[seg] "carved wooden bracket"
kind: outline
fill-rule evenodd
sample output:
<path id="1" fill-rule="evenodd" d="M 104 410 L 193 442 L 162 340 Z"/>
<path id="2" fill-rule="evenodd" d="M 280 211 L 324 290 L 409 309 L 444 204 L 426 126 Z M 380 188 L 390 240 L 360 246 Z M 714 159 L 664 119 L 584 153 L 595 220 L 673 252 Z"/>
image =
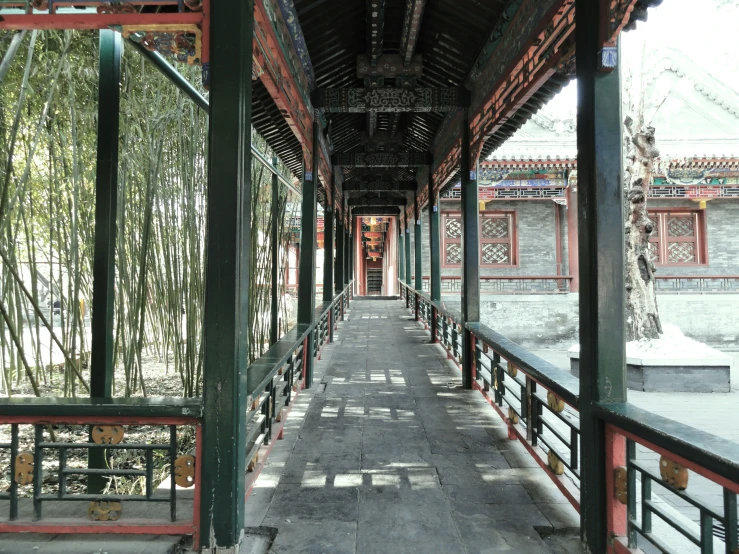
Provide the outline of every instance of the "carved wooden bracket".
<path id="1" fill-rule="evenodd" d="M 553 450 L 549 450 L 547 457 L 548 464 L 551 470 L 557 475 L 563 475 L 564 471 L 564 465 L 560 458 L 555 454 Z"/>
<path id="2" fill-rule="evenodd" d="M 88 507 L 88 515 L 91 521 L 116 521 L 122 516 L 122 506 L 121 502 L 115 501 L 111 502 L 103 500 L 98 501 L 91 501 Z"/>
<path id="3" fill-rule="evenodd" d="M 196 460 L 194 456 L 190 455 L 181 455 L 175 461 L 175 481 L 178 486 L 185 488 L 192 487 L 195 483 L 195 468 Z"/>
<path id="4" fill-rule="evenodd" d="M 92 429 L 91 433 L 93 441 L 97 444 L 118 444 L 123 440 L 125 433 L 122 426 L 99 426 L 95 425 Z"/>
<path id="5" fill-rule="evenodd" d="M 663 481 L 679 490 L 684 490 L 688 487 L 689 473 L 688 469 L 676 462 L 662 455 L 659 462 L 660 470 L 660 474 Z"/>
<path id="6" fill-rule="evenodd" d="M 615 490 L 614 492 L 617 500 L 623 504 L 627 504 L 628 496 L 627 477 L 628 475 L 626 467 L 621 466 L 614 469 L 614 482 Z"/>

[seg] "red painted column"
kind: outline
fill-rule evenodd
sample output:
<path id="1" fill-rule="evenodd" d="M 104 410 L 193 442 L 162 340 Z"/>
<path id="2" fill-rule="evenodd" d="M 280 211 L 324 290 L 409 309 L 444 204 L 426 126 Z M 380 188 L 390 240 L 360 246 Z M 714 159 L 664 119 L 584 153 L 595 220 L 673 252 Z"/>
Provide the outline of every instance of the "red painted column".
<path id="1" fill-rule="evenodd" d="M 605 437 L 606 457 L 606 479 L 605 488 L 607 492 L 606 501 L 606 508 L 608 523 L 608 536 L 627 537 L 627 506 L 617 499 L 615 493 L 615 474 L 617 467 L 625 471 L 626 465 L 626 440 L 624 436 L 617 434 L 615 429 L 607 424 Z M 613 545 L 617 541 L 613 541 L 609 547 L 609 554 L 617 552 Z"/>
<path id="2" fill-rule="evenodd" d="M 398 294 L 397 284 L 398 276 L 398 267 L 397 263 L 398 257 L 398 235 L 396 227 L 398 222 L 394 219 L 391 219 L 388 225 L 387 241 L 387 252 L 384 254 L 387 260 L 386 265 L 387 269 L 386 276 L 386 295 L 390 296 L 394 296 Z"/>
<path id="3" fill-rule="evenodd" d="M 569 275 L 573 276 L 570 285 L 570 292 L 579 292 L 579 259 L 578 254 L 579 250 L 578 241 L 577 191 L 577 179 L 570 179 L 570 186 L 566 188 L 567 208 L 568 252 L 568 263 Z"/>

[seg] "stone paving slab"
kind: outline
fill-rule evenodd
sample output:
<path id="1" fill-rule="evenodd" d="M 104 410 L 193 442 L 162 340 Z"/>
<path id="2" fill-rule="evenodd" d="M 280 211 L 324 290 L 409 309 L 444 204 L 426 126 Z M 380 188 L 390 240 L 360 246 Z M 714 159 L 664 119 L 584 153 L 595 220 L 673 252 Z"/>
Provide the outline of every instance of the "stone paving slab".
<path id="1" fill-rule="evenodd" d="M 443 553 L 581 553 L 577 539 L 578 517 L 575 511 L 551 490 L 546 476 L 517 441 L 508 440 L 505 425 L 478 392 L 461 389 L 461 374 L 439 346 L 430 344 L 428 332 L 410 318 L 401 301 L 355 299 L 332 344 L 325 347 L 315 367 L 314 387 L 300 393 L 286 426 L 285 439 L 277 442 L 247 504 L 245 526 L 277 528 L 277 536 L 270 552 Z"/>

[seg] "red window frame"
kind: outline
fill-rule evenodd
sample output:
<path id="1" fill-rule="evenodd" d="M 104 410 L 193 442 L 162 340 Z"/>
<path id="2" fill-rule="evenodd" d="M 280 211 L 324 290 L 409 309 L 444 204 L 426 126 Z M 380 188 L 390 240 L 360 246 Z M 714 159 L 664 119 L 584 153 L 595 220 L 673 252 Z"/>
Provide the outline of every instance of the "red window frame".
<path id="1" fill-rule="evenodd" d="M 518 267 L 517 221 L 515 211 L 484 211 L 479 214 L 479 230 L 480 243 L 478 252 L 480 256 L 480 266 L 487 268 Z M 447 258 L 447 244 L 459 244 L 461 249 L 461 232 L 459 237 L 447 237 L 447 219 L 454 219 L 461 220 L 461 212 L 443 212 L 441 221 L 442 267 L 460 267 L 462 262 L 450 263 Z M 508 244 L 508 262 L 487 264 L 482 263 L 484 244 Z M 484 220 L 506 218 L 508 222 L 508 237 L 483 237 L 483 230 Z"/>
<path id="2" fill-rule="evenodd" d="M 649 216 L 655 224 L 655 232 L 651 235 L 650 240 L 656 250 L 656 257 L 653 262 L 658 266 L 666 267 L 673 266 L 692 266 L 707 265 L 708 261 L 707 248 L 707 240 L 705 220 L 705 212 L 701 210 L 678 209 L 651 210 Z M 673 245 L 676 250 L 680 244 L 693 244 L 693 261 L 675 260 L 679 252 L 671 253 Z M 676 229 L 670 223 L 678 219 L 688 219 L 692 219 L 692 235 L 675 233 Z"/>

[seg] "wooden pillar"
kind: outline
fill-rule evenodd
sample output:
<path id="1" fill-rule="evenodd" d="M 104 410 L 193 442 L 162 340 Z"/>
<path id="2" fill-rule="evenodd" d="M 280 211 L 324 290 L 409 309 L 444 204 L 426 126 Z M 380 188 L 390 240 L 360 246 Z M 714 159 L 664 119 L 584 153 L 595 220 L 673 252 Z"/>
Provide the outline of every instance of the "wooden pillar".
<path id="1" fill-rule="evenodd" d="M 415 279 L 414 280 L 414 290 L 421 292 L 422 290 L 422 278 L 423 274 L 422 259 L 422 235 L 421 212 L 421 208 L 418 201 L 418 197 L 416 194 L 414 206 L 415 219 L 414 242 L 415 257 L 414 266 Z"/>
<path id="2" fill-rule="evenodd" d="M 270 318 L 270 345 L 275 344 L 278 339 L 279 291 L 278 270 L 280 245 L 278 229 L 279 225 L 278 219 L 276 216 L 276 210 L 279 203 L 279 182 L 276 172 L 272 176 L 271 188 L 272 196 L 271 209 L 273 213 L 271 220 L 271 231 L 270 235 L 271 247 L 271 295 Z M 278 159 L 273 156 L 272 163 L 273 167 L 277 167 Z"/>
<path id="3" fill-rule="evenodd" d="M 205 275 L 203 394 L 204 405 L 202 463 L 201 536 L 205 547 L 233 548 L 239 540 L 243 528 L 246 464 L 246 436 L 247 374 L 249 341 L 249 289 L 251 238 L 251 143 L 253 0 L 247 0 L 233 5 L 220 3 L 211 4 L 211 75 L 208 159 L 207 238 L 207 258 Z"/>
<path id="4" fill-rule="evenodd" d="M 398 272 L 400 282 L 405 282 L 405 256 L 404 235 L 404 231 L 399 217 L 398 234 Z"/>
<path id="5" fill-rule="evenodd" d="M 406 275 L 406 284 L 409 285 L 412 283 L 412 276 L 411 253 L 411 240 L 410 229 L 411 225 L 406 214 L 405 237 Z"/>
<path id="6" fill-rule="evenodd" d="M 323 289 L 323 300 L 329 302 L 333 299 L 334 289 L 334 211 L 327 198 L 326 205 L 324 212 L 324 256 Z"/>
<path id="7" fill-rule="evenodd" d="M 313 148 L 310 163 L 306 162 L 303 177 L 301 216 L 301 239 L 300 276 L 298 288 L 298 311 L 297 324 L 305 326 L 312 326 L 315 313 L 316 281 L 317 214 L 318 167 L 319 155 L 318 135 L 320 131 L 317 114 L 315 114 L 312 128 L 313 134 Z M 308 354 L 305 358 L 305 387 L 309 388 L 312 384 L 314 360 L 313 354 L 314 342 L 313 333 L 309 333 L 306 344 Z"/>
<path id="8" fill-rule="evenodd" d="M 345 253 L 346 255 L 345 236 L 345 232 L 342 218 L 337 218 L 336 237 L 336 264 L 335 287 L 336 293 L 340 293 L 344 287 L 346 262 Z"/>
<path id="9" fill-rule="evenodd" d="M 578 231 L 578 217 L 577 208 L 578 202 L 577 185 L 573 182 L 566 188 L 567 208 L 567 233 L 568 255 L 568 272 L 572 277 L 570 284 L 570 292 L 579 292 L 579 286 Z"/>
<path id="10" fill-rule="evenodd" d="M 460 160 L 461 182 L 462 253 L 461 302 L 462 319 L 464 323 L 480 322 L 480 291 L 479 280 L 480 272 L 479 268 L 480 260 L 478 185 L 477 176 L 477 160 L 471 160 L 470 144 L 469 119 L 468 109 L 464 109 L 463 113 L 461 135 L 461 155 Z M 462 342 L 462 368 L 463 388 L 472 389 L 474 357 L 473 352 L 473 338 L 470 332 L 464 328 Z"/>
<path id="11" fill-rule="evenodd" d="M 606 440 L 604 423 L 593 414 L 593 404 L 597 402 L 612 403 L 626 401 L 626 376 L 624 334 L 624 233 L 622 171 L 622 130 L 619 69 L 609 72 L 603 71 L 601 62 L 610 52 L 603 50 L 604 41 L 600 31 L 608 28 L 608 10 L 605 1 L 576 0 L 578 23 L 576 31 L 578 98 L 577 118 L 579 249 L 580 285 L 579 299 L 580 335 L 580 384 L 581 458 L 584 462 L 581 473 L 581 535 L 590 552 L 605 552 L 607 547 L 607 500 L 613 493 L 606 488 Z"/>
<path id="12" fill-rule="evenodd" d="M 342 288 L 347 286 L 351 279 L 349 273 L 351 266 L 351 250 L 350 246 L 352 242 L 352 238 L 350 234 L 348 229 L 344 229 L 344 259 L 343 286 Z"/>
<path id="13" fill-rule="evenodd" d="M 90 396 L 94 398 L 109 398 L 113 396 L 114 352 L 113 327 L 114 323 L 114 289 L 117 218 L 120 92 L 121 60 L 123 48 L 121 34 L 111 30 L 101 30 L 99 36 L 99 73 L 97 146 L 95 224 L 92 304 L 95 308 L 92 313 L 91 331 L 92 337 L 90 368 Z M 90 469 L 102 469 L 106 467 L 105 452 L 101 450 L 90 450 L 88 464 Z M 88 479 L 88 494 L 102 494 L 106 480 L 103 476 L 90 475 Z"/>
<path id="14" fill-rule="evenodd" d="M 95 213 L 95 231 L 92 302 L 94 307 L 91 324 L 92 342 L 91 355 L 90 396 L 97 398 L 108 398 L 112 396 L 113 363 L 114 355 L 113 348 L 114 294 L 115 256 L 117 220 L 119 127 L 121 58 L 123 47 L 120 33 L 110 30 L 100 30 L 97 157 L 95 190 L 96 194 Z"/>
<path id="15" fill-rule="evenodd" d="M 429 229 L 430 273 L 430 285 L 429 289 L 431 301 L 440 302 L 441 286 L 440 263 L 440 229 L 439 196 L 434 190 L 433 177 L 434 176 L 430 175 L 428 184 L 429 200 Z M 430 328 L 432 342 L 436 342 L 437 338 L 437 319 L 436 308 L 432 306 Z"/>

